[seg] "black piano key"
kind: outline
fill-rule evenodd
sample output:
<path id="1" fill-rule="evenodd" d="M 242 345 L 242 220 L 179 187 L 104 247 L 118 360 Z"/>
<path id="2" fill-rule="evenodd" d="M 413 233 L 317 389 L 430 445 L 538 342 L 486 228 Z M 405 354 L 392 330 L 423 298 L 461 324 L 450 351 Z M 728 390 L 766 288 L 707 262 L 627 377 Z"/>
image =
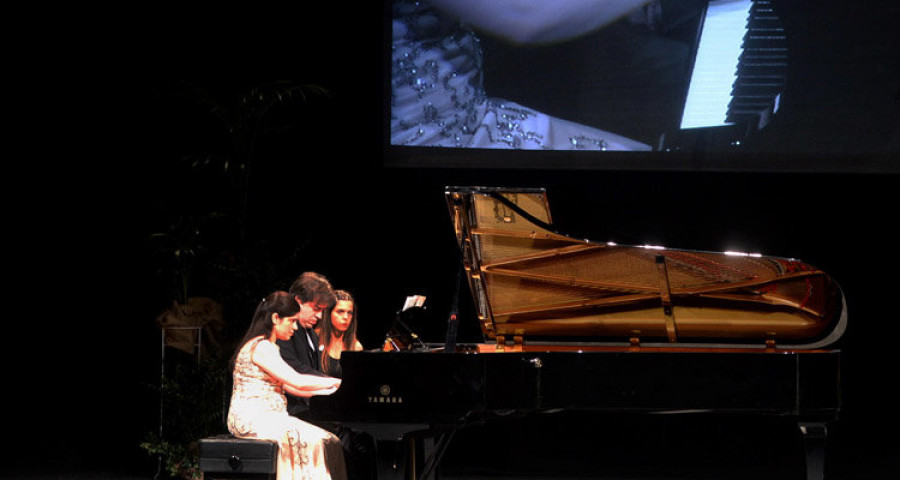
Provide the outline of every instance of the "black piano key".
<path id="1" fill-rule="evenodd" d="M 761 86 L 780 87 L 784 85 L 786 77 L 785 75 L 777 72 L 769 74 L 763 74 L 752 76 L 749 75 L 738 77 L 732 85 L 732 88 L 752 86 Z"/>
<path id="2" fill-rule="evenodd" d="M 750 112 L 752 111 L 759 112 L 769 107 L 772 102 L 774 97 L 768 96 L 758 96 L 756 97 L 749 96 L 745 97 L 734 97 L 729 104 L 729 108 L 734 112 Z"/>
<path id="3" fill-rule="evenodd" d="M 748 79 L 746 80 L 759 79 L 770 79 L 782 75 L 784 70 L 783 66 L 780 67 L 764 65 L 746 65 L 740 67 L 739 76 Z"/>
<path id="4" fill-rule="evenodd" d="M 726 121 L 733 123 L 743 123 L 752 122 L 759 118 L 765 111 L 774 111 L 775 105 L 775 99 L 773 98 L 764 103 L 761 103 L 753 105 L 738 104 L 731 107 L 726 116 Z"/>
<path id="5" fill-rule="evenodd" d="M 751 35 L 749 34 L 745 36 L 742 47 L 744 50 L 748 50 L 760 48 L 764 49 L 769 48 L 776 48 L 783 47 L 786 41 L 785 35 L 773 34 L 757 34 Z"/>
<path id="6" fill-rule="evenodd" d="M 726 122 L 733 124 L 743 125 L 746 124 L 754 124 L 760 117 L 761 111 L 757 110 L 753 110 L 749 111 L 745 111 L 729 112 L 726 116 Z"/>
<path id="7" fill-rule="evenodd" d="M 763 75 L 767 74 L 772 75 L 783 75 L 787 67 L 787 63 L 778 59 L 758 58 L 749 58 L 739 63 L 738 72 L 739 75 L 745 72 L 748 75 Z"/>
<path id="8" fill-rule="evenodd" d="M 732 97 L 735 98 L 750 98 L 764 96 L 769 98 L 773 98 L 781 92 L 783 85 L 783 83 L 776 85 L 740 85 L 734 87 Z"/>
<path id="9" fill-rule="evenodd" d="M 774 13 L 774 8 L 770 0 L 755 0 L 751 5 L 751 13 Z"/>
<path id="10" fill-rule="evenodd" d="M 777 49 L 762 50 L 762 49 L 744 50 L 739 57 L 739 64 L 758 63 L 765 63 L 786 65 L 788 58 L 785 50 Z"/>
<path id="11" fill-rule="evenodd" d="M 783 30 L 783 24 L 776 16 L 765 16 L 761 15 L 759 16 L 752 16 L 748 21 L 747 28 L 751 30 L 756 29 L 778 29 Z"/>

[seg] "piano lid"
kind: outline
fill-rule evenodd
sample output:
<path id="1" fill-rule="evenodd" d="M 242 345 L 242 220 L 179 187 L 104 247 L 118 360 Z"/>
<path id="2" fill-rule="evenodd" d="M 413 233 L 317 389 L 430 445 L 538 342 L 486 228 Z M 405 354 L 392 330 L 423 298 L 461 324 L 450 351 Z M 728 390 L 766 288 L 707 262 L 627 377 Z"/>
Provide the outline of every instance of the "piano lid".
<path id="1" fill-rule="evenodd" d="M 799 260 L 740 253 L 691 251 L 648 246 L 626 246 L 576 239 L 554 231 L 545 190 L 480 187 L 447 187 L 445 194 L 483 334 L 494 341 L 523 337 L 528 344 L 567 342 L 620 345 L 639 341 L 641 346 L 663 346 L 725 348 L 772 347 L 790 349 L 813 349 L 831 345 L 841 337 L 846 325 L 846 309 L 841 289 L 826 273 Z"/>

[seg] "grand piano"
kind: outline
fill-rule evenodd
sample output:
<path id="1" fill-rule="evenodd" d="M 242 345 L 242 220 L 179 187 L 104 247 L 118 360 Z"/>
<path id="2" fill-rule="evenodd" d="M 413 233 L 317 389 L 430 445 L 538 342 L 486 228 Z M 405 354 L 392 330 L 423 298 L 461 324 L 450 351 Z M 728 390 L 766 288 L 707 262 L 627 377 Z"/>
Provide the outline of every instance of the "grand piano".
<path id="1" fill-rule="evenodd" d="M 396 442 L 401 455 L 384 462 L 380 474 L 429 479 L 437 474 L 443 453 L 455 433 L 492 415 L 555 411 L 644 414 L 664 413 L 764 415 L 790 419 L 805 442 L 807 478 L 823 479 L 825 443 L 828 425 L 837 419 L 841 405 L 839 342 L 848 320 L 841 289 L 829 275 L 800 260 L 747 253 L 678 250 L 649 245 L 626 246 L 575 238 L 554 230 L 545 190 L 477 187 L 447 187 L 445 195 L 460 254 L 460 298 L 471 296 L 475 318 L 460 318 L 455 305 L 447 315 L 444 341 L 427 343 L 417 335 L 411 309 L 398 313 L 382 349 L 343 354 L 344 384 L 333 395 L 311 398 L 312 421 L 338 424 L 369 433 L 382 442 Z M 457 321 L 477 321 L 485 341 L 468 344 L 456 342 Z"/>

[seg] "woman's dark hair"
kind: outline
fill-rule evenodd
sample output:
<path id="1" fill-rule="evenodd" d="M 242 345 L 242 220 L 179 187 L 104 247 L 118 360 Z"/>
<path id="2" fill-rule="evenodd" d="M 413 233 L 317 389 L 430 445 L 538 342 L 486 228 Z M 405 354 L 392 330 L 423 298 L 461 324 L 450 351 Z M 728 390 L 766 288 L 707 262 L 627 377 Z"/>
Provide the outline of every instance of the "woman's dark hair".
<path id="1" fill-rule="evenodd" d="M 335 290 L 334 295 L 335 301 L 324 311 L 322 319 L 317 326 L 317 332 L 323 347 L 320 352 L 320 364 L 326 373 L 331 373 L 327 371 L 328 363 L 326 357 L 328 354 L 328 347 L 332 339 L 332 335 L 340 332 L 335 332 L 331 320 L 332 313 L 336 307 L 338 301 L 349 301 L 353 303 L 353 311 L 350 324 L 340 339 L 344 350 L 352 350 L 356 343 L 357 319 L 358 312 L 354 298 L 349 292 L 342 290 Z"/>
<path id="2" fill-rule="evenodd" d="M 236 351 L 232 359 L 232 369 L 240 349 L 248 342 L 254 338 L 261 336 L 268 338 L 271 334 L 273 326 L 271 319 L 273 313 L 277 314 L 281 317 L 288 317 L 297 314 L 300 310 L 300 306 L 297 302 L 292 294 L 282 291 L 276 291 L 263 298 L 256 308 L 249 327 L 244 336 L 238 344 Z"/>

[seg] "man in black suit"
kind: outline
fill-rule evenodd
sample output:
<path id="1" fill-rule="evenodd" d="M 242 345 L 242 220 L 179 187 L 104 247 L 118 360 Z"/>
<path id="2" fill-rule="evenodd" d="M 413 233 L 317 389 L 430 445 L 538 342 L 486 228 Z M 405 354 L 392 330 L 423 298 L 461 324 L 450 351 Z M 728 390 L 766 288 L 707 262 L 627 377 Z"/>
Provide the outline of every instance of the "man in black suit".
<path id="1" fill-rule="evenodd" d="M 300 329 L 288 340 L 277 340 L 283 360 L 300 373 L 326 376 L 322 371 L 318 352 L 319 346 L 319 339 L 313 327 L 321 320 L 322 312 L 330 306 L 335 301 L 332 287 L 329 281 L 322 275 L 314 272 L 304 272 L 290 286 L 289 293 L 293 294 L 301 307 L 300 317 L 298 321 Z M 309 399 L 287 395 L 288 405 L 288 413 L 305 420 L 309 409 Z"/>
<path id="2" fill-rule="evenodd" d="M 293 294 L 301 307 L 301 313 L 298 322 L 300 328 L 288 341 L 277 340 L 282 358 L 299 373 L 328 376 L 322 372 L 319 351 L 319 338 L 313 327 L 321 320 L 322 313 L 336 302 L 333 289 L 330 283 L 323 275 L 313 272 L 305 272 L 298 277 L 289 288 L 289 293 Z M 375 440 L 367 434 L 339 426 L 333 431 L 340 437 L 350 480 L 367 480 L 375 478 L 377 465 Z M 289 414 L 308 421 L 309 403 L 308 398 L 294 397 L 286 393 Z"/>

